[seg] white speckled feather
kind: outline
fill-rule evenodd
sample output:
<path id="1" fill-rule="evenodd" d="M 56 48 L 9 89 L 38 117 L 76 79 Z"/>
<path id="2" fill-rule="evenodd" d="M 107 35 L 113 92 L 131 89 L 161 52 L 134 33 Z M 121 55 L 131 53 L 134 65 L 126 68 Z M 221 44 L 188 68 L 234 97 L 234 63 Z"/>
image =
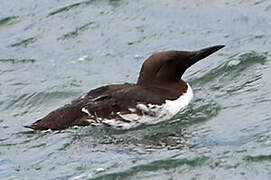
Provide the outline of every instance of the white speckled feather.
<path id="1" fill-rule="evenodd" d="M 129 114 L 120 115 L 122 118 L 130 122 L 117 121 L 114 119 L 104 119 L 103 118 L 102 123 L 109 125 L 115 128 L 124 129 L 128 129 L 133 128 L 141 124 L 155 124 L 159 122 L 167 120 L 171 118 L 177 114 L 178 112 L 182 110 L 189 104 L 193 97 L 193 93 L 192 89 L 188 83 L 187 82 L 188 87 L 187 92 L 180 96 L 178 99 L 174 100 L 166 100 L 164 105 L 156 105 L 148 104 L 148 106 L 147 106 L 143 104 L 137 104 L 136 108 L 142 111 L 144 115 L 140 116 L 138 115 L 133 113 Z"/>

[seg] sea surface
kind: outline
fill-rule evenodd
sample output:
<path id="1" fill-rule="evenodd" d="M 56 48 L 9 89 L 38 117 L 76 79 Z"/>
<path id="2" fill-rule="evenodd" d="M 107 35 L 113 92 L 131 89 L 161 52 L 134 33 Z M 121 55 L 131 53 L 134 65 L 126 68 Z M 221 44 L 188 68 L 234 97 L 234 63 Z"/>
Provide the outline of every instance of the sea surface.
<path id="1" fill-rule="evenodd" d="M 57 180 L 106 179 L 191 180 L 271 180 L 271 4 L 271 0 L 129 0 L 49 0 L 45 1 L 29 0 L 10 0 L 0 2 L 0 180 L 33 180 L 40 179 Z M 94 88 L 108 84 L 130 82 L 136 82 L 140 68 L 145 59 L 155 52 L 165 50 L 196 50 L 210 46 L 225 44 L 224 48 L 190 68 L 183 77 L 192 86 L 195 95 L 191 104 L 183 111 L 170 120 L 152 126 L 143 125 L 137 128 L 128 130 L 116 130 L 105 127 L 72 128 L 56 132 L 35 132 L 23 127 L 44 116 L 51 111 L 67 103 Z"/>

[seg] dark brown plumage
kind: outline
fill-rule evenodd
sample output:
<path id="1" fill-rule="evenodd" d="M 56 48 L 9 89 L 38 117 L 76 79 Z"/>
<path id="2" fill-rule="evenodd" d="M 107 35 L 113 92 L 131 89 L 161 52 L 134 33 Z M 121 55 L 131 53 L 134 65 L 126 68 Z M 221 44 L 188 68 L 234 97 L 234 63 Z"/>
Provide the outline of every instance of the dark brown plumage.
<path id="1" fill-rule="evenodd" d="M 131 113 L 131 107 L 135 112 L 133 113 L 140 115 L 147 113 L 135 107 L 138 103 L 145 104 L 153 104 L 160 105 L 166 102 L 164 100 L 175 100 L 187 91 L 187 84 L 181 78 L 186 69 L 195 63 L 225 46 L 220 46 L 215 46 L 197 51 L 166 51 L 154 54 L 145 61 L 141 69 L 137 84 L 118 84 L 105 86 L 89 91 L 86 95 L 72 101 L 71 104 L 66 105 L 50 113 L 45 117 L 26 127 L 38 130 L 44 130 L 49 129 L 56 130 L 60 130 L 68 128 L 72 126 L 86 126 L 92 123 L 86 119 L 91 119 L 94 124 L 97 123 L 103 124 L 103 119 L 113 119 L 116 121 L 127 121 L 119 115 Z"/>

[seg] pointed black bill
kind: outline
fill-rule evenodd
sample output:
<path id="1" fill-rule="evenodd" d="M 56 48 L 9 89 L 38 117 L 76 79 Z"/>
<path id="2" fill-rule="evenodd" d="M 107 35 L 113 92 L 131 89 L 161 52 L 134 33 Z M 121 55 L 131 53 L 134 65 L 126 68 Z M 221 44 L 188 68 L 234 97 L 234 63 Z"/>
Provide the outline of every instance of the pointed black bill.
<path id="1" fill-rule="evenodd" d="M 208 56 L 219 50 L 224 47 L 226 46 L 224 45 L 217 45 L 215 46 L 214 46 L 202 49 L 198 51 L 195 51 L 195 54 L 190 58 L 189 59 L 189 67 L 191 66 L 200 60 L 203 59 Z"/>

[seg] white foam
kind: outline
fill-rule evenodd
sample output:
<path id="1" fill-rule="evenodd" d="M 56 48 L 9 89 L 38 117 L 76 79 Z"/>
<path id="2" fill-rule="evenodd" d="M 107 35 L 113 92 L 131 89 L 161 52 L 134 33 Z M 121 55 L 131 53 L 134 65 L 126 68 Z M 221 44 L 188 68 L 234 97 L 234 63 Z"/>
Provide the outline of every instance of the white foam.
<path id="1" fill-rule="evenodd" d="M 88 57 L 88 55 L 84 55 L 84 56 L 78 58 L 78 61 L 85 61 Z"/>
<path id="2" fill-rule="evenodd" d="M 239 60 L 233 60 L 227 63 L 229 64 L 226 64 L 230 67 L 236 66 L 236 65 L 240 64 L 241 61 Z"/>

